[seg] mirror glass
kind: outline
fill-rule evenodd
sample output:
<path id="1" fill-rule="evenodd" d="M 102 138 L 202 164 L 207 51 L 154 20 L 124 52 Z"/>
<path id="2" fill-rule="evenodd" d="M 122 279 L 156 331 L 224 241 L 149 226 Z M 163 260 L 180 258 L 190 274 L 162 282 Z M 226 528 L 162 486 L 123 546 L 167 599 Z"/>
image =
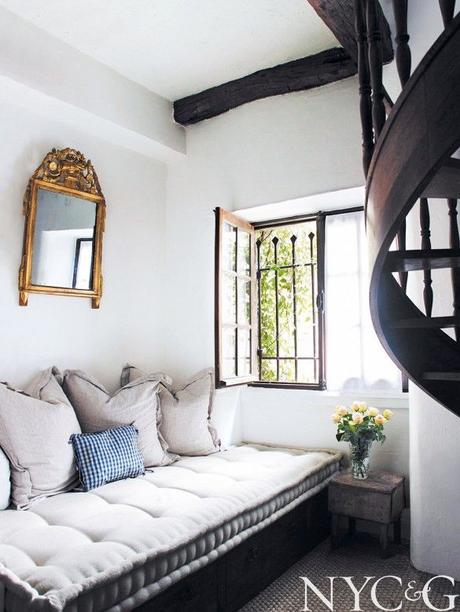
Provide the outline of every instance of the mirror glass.
<path id="1" fill-rule="evenodd" d="M 88 290 L 93 286 L 92 274 L 94 249 L 94 234 L 96 222 L 96 203 L 86 199 L 44 189 L 39 188 L 37 194 L 37 205 L 33 241 L 32 284 L 42 286 L 69 288 Z"/>

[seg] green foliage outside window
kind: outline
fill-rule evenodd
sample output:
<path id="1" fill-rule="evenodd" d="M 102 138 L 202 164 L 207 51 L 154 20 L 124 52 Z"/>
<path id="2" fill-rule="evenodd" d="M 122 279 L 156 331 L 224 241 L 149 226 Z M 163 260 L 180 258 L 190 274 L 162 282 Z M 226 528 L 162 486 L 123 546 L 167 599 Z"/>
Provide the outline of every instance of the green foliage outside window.
<path id="1" fill-rule="evenodd" d="M 315 303 L 317 287 L 317 227 L 316 220 L 279 227 L 259 230 L 256 234 L 258 249 L 259 288 L 260 294 L 260 334 L 259 345 L 262 350 L 260 380 L 267 382 L 285 382 L 318 383 L 318 368 L 312 359 L 298 359 L 297 364 L 297 379 L 296 374 L 295 360 L 287 357 L 318 357 L 318 343 L 317 316 Z M 276 297 L 278 297 L 278 344 L 277 332 Z M 278 379 L 276 357 L 280 358 Z"/>

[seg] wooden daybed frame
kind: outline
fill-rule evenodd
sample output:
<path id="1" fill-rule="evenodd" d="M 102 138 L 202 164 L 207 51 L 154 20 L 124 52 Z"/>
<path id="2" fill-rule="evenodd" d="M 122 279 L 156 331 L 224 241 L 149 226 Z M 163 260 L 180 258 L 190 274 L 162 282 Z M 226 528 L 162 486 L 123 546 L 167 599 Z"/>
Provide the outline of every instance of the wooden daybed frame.
<path id="1" fill-rule="evenodd" d="M 137 608 L 138 612 L 234 612 L 264 589 L 287 569 L 326 538 L 330 532 L 330 520 L 327 507 L 327 487 L 290 511 L 213 562 L 178 582 Z"/>

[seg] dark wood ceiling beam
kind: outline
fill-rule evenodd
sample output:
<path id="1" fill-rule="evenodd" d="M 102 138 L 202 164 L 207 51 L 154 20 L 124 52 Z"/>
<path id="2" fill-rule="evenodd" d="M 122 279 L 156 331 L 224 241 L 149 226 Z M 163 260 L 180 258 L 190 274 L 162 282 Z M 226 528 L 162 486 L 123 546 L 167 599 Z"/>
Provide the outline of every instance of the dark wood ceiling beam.
<path id="1" fill-rule="evenodd" d="M 214 117 L 240 105 L 266 97 L 314 88 L 355 75 L 357 71 L 356 63 L 347 52 L 340 48 L 333 48 L 320 53 L 273 67 L 261 70 L 249 75 L 183 98 L 174 102 L 174 120 L 183 125 L 193 124 L 208 118 Z"/>
<path id="2" fill-rule="evenodd" d="M 316 12 L 336 37 L 339 42 L 353 59 L 357 60 L 357 49 L 354 20 L 354 0 L 308 0 L 309 4 L 314 8 Z M 383 59 L 384 63 L 392 62 L 394 55 L 391 34 L 391 30 L 382 10 L 379 2 L 377 2 L 379 17 L 380 30 L 382 38 L 382 45 Z"/>

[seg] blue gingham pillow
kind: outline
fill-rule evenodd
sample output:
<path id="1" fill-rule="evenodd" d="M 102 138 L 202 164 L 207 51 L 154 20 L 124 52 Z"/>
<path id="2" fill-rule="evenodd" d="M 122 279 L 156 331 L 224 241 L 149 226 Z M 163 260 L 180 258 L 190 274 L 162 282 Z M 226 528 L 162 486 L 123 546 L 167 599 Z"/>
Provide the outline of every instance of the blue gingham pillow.
<path id="1" fill-rule="evenodd" d="M 69 441 L 73 446 L 79 477 L 85 492 L 113 481 L 145 474 L 143 459 L 137 444 L 138 434 L 137 429 L 131 425 L 127 425 L 99 432 L 91 433 L 73 434 Z"/>

